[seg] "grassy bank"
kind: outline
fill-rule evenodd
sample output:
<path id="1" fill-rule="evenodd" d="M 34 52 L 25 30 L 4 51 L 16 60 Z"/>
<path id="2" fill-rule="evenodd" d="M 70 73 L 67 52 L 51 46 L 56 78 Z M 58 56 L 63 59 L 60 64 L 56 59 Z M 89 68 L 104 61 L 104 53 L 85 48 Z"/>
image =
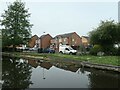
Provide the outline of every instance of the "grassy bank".
<path id="1" fill-rule="evenodd" d="M 72 55 L 58 54 L 44 54 L 32 52 L 23 52 L 21 53 L 17 52 L 15 52 L 11 54 L 14 54 L 19 57 L 21 56 L 19 55 L 25 55 L 37 57 L 45 57 L 49 58 L 50 57 L 55 58 L 59 58 L 57 59 L 61 58 L 74 60 L 85 61 L 92 63 L 99 64 L 104 64 L 111 65 L 120 66 L 120 57 L 116 56 L 99 56 L 85 55 L 80 56 L 76 55 Z"/>

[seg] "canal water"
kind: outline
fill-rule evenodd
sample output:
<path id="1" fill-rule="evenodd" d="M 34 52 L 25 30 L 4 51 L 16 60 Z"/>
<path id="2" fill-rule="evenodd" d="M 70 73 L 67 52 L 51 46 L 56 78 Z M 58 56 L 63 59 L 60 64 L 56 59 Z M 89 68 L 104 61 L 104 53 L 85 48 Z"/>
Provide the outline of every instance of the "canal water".
<path id="1" fill-rule="evenodd" d="M 118 88 L 120 85 L 119 81 L 120 81 L 119 73 L 115 72 L 106 71 L 102 70 L 93 69 L 81 67 L 80 65 L 74 64 L 67 62 L 68 63 L 62 62 L 50 62 L 42 60 L 25 60 L 25 59 L 2 57 L 2 80 L 5 82 L 2 84 L 2 88 L 20 88 L 23 90 L 29 88 Z"/>

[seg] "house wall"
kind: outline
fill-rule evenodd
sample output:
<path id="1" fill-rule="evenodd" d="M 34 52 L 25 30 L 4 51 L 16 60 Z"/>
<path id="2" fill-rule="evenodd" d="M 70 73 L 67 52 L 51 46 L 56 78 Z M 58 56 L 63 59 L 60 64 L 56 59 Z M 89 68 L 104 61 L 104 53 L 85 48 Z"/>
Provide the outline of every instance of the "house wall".
<path id="1" fill-rule="evenodd" d="M 88 39 L 84 37 L 82 37 L 82 44 L 85 46 L 87 46 L 89 43 Z"/>
<path id="2" fill-rule="evenodd" d="M 44 49 L 50 46 L 51 44 L 51 42 L 49 42 L 53 39 L 52 38 L 50 35 L 46 35 L 46 36 L 40 39 L 41 45 L 40 47 Z"/>
<path id="3" fill-rule="evenodd" d="M 62 43 L 66 45 L 67 44 L 69 44 L 69 38 L 67 37 L 63 38 L 62 39 Z"/>
<path id="4" fill-rule="evenodd" d="M 35 35 L 32 37 L 31 38 L 28 44 L 30 48 L 33 48 L 36 44 L 36 40 L 39 38 L 37 37 L 39 36 Z"/>
<path id="5" fill-rule="evenodd" d="M 73 35 L 72 33 L 71 40 L 71 46 L 80 46 L 80 45 L 82 42 L 80 36 L 78 34 L 74 33 Z"/>
<path id="6" fill-rule="evenodd" d="M 73 33 L 71 37 L 71 41 L 70 39 L 71 45 L 74 49 L 79 50 L 79 47 L 82 42 L 81 38 L 77 33 Z"/>

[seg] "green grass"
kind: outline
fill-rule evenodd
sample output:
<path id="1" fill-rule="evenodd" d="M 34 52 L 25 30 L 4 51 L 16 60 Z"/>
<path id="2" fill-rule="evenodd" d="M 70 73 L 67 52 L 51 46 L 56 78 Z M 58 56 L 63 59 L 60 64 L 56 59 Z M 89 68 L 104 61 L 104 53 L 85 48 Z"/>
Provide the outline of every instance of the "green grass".
<path id="1" fill-rule="evenodd" d="M 85 55 L 77 56 L 79 55 L 73 55 L 59 54 L 47 54 L 35 53 L 31 52 L 27 53 L 29 52 L 25 53 L 27 52 L 21 53 L 17 53 L 19 52 L 13 54 L 19 55 L 21 54 L 22 55 L 27 55 L 41 57 L 50 57 L 65 58 L 74 60 L 85 61 L 86 61 L 97 64 L 104 64 L 113 65 L 120 66 L 120 57 L 116 56 L 99 56 Z"/>
<path id="2" fill-rule="evenodd" d="M 74 60 L 87 61 L 92 63 L 103 64 L 115 65 L 119 66 L 118 65 L 120 66 L 120 57 L 116 56 L 100 56 L 102 57 L 98 56 L 86 55 L 81 56 L 69 55 L 65 55 L 55 54 L 52 56 L 56 56 L 65 58 L 69 58 Z"/>

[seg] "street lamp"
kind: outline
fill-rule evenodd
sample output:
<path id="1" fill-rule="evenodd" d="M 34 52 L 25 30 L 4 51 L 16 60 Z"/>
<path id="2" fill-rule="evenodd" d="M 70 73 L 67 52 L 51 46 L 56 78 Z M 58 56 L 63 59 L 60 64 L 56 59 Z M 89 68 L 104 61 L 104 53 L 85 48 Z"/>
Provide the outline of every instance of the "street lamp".
<path id="1" fill-rule="evenodd" d="M 42 48 L 42 36 L 40 39 L 41 47 L 39 48 Z M 46 32 L 43 32 L 43 36 L 44 34 Z"/>

